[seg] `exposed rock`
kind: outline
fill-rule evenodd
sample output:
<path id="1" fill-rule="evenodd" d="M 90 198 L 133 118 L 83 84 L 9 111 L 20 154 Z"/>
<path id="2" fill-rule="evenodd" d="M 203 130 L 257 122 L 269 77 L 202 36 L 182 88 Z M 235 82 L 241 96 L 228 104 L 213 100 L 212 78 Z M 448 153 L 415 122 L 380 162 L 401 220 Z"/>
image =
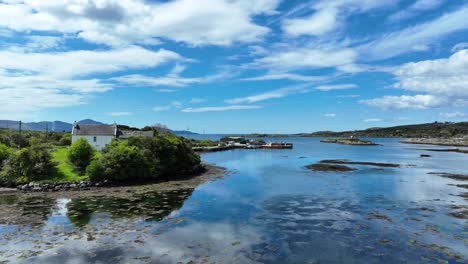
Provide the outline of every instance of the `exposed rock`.
<path id="1" fill-rule="evenodd" d="M 423 154 L 421 154 L 420 157 L 422 158 L 433 157 L 431 155 Z"/>
<path id="2" fill-rule="evenodd" d="M 375 166 L 380 167 L 392 167 L 396 168 L 401 167 L 403 166 L 399 164 L 387 163 L 367 162 L 360 162 L 345 160 L 323 160 L 319 162 L 321 163 L 336 164 L 340 164 L 359 165 Z M 416 165 L 403 165 L 405 166 L 409 166 L 411 167 Z"/>
<path id="3" fill-rule="evenodd" d="M 319 171 L 338 172 L 345 172 L 354 171 L 357 169 L 342 165 L 325 164 L 323 163 L 316 163 L 318 164 L 314 164 L 306 166 L 306 168 L 315 171 Z"/>
<path id="4" fill-rule="evenodd" d="M 452 179 L 460 181 L 468 181 L 468 175 L 461 174 L 457 174 L 436 172 L 430 172 L 427 174 L 435 175 Z"/>

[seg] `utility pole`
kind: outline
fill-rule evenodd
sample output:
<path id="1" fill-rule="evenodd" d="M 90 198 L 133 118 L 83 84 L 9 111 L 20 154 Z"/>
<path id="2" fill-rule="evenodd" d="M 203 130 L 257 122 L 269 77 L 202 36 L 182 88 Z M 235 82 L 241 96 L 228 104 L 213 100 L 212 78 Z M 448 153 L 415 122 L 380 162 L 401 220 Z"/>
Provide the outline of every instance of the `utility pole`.
<path id="1" fill-rule="evenodd" d="M 19 124 L 19 137 L 18 144 L 18 148 L 21 148 L 21 138 L 22 126 L 22 122 L 20 119 Z"/>
<path id="2" fill-rule="evenodd" d="M 48 137 L 48 123 L 46 123 L 46 132 L 45 139 L 47 143 Z"/>

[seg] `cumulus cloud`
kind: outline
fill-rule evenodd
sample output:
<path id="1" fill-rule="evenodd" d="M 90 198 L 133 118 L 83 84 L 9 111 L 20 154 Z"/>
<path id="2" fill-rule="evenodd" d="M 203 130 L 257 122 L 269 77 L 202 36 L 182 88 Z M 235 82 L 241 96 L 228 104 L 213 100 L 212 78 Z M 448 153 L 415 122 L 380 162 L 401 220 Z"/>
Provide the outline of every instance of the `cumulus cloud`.
<path id="1" fill-rule="evenodd" d="M 208 107 L 192 108 L 188 108 L 182 109 L 182 112 L 191 113 L 211 112 L 231 111 L 236 110 L 244 110 L 257 109 L 262 108 L 262 106 L 254 105 L 229 105 L 227 106 Z"/>
<path id="2" fill-rule="evenodd" d="M 358 48 L 365 58 L 372 60 L 378 60 L 390 58 L 413 50 L 413 47 L 420 45 L 428 45 L 436 42 L 445 36 L 451 33 L 466 29 L 468 28 L 468 20 L 465 18 L 468 17 L 468 5 L 465 6 L 443 15 L 434 20 L 406 28 L 402 30 L 386 34 L 379 38 Z"/>
<path id="3" fill-rule="evenodd" d="M 459 96 L 467 98 L 468 96 L 468 50 L 460 50 L 446 59 L 429 60 L 404 64 L 393 72 L 398 81 L 395 85 L 396 88 L 417 92 L 421 92 L 433 94 L 438 94 L 447 97 Z"/>
<path id="4" fill-rule="evenodd" d="M 90 78 L 89 75 L 116 73 L 127 70 L 152 68 L 173 61 L 184 61 L 185 59 L 175 52 L 162 49 L 156 51 L 152 51 L 136 46 L 129 46 L 124 48 L 97 51 L 85 50 L 54 52 L 32 52 L 5 50 L 0 51 L 0 89 L 1 97 L 0 110 L 3 114 L 17 111 L 19 115 L 25 116 L 47 108 L 63 107 L 83 104 L 87 94 L 107 91 L 113 88 L 113 82 L 104 78 Z M 22 106 L 21 108 L 11 106 L 11 101 Z"/>
<path id="5" fill-rule="evenodd" d="M 389 96 L 361 101 L 361 103 L 386 109 L 403 109 L 407 108 L 412 109 L 423 109 L 446 106 L 462 107 L 468 105 L 468 50 L 461 50 L 451 55 L 449 58 L 407 63 L 395 68 L 392 72 L 394 74 L 397 81 L 393 86 L 395 88 L 417 93 L 417 95 Z"/>
<path id="6" fill-rule="evenodd" d="M 334 113 L 327 113 L 322 115 L 325 117 L 329 117 L 332 118 L 336 117 L 336 114 Z"/>
<path id="7" fill-rule="evenodd" d="M 91 0 L 87 1 L 75 0 L 68 1 L 52 0 L 44 1 L 25 0 L 1 2 L 0 7 L 0 26 L 17 31 L 52 31 L 66 33 L 75 33 L 79 37 L 90 42 L 114 46 L 133 44 L 143 44 L 156 45 L 160 43 L 160 39 L 168 39 L 178 42 L 183 42 L 193 45 L 230 45 L 236 42 L 254 42 L 260 40 L 270 29 L 256 24 L 252 20 L 256 15 L 270 15 L 275 13 L 280 0 L 259 0 L 254 2 L 247 0 L 186 0 L 155 2 L 139 0 L 124 0 L 120 1 L 102 0 Z"/>

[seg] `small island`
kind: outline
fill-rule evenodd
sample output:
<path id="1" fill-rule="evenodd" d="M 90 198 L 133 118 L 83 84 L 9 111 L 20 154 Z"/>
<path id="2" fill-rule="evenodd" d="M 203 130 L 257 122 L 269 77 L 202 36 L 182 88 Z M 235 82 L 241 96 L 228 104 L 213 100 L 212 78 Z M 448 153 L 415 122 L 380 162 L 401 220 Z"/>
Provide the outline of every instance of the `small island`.
<path id="1" fill-rule="evenodd" d="M 322 140 L 319 142 L 328 143 L 332 143 L 349 145 L 366 146 L 378 146 L 380 145 L 376 143 L 368 140 L 363 140 L 356 138 L 331 138 L 333 139 L 328 139 Z"/>

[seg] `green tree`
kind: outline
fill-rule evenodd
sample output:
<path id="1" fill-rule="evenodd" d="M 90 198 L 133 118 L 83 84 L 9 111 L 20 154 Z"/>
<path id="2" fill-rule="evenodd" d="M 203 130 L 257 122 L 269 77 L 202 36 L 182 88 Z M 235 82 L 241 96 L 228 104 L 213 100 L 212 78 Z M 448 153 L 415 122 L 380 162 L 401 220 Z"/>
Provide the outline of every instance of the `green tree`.
<path id="1" fill-rule="evenodd" d="M 95 153 L 95 149 L 88 143 L 86 139 L 82 138 L 80 138 L 72 144 L 68 152 L 68 158 L 82 173 L 85 169 L 90 163 Z"/>
<path id="2" fill-rule="evenodd" d="M 0 170 L 3 166 L 3 164 L 7 159 L 10 156 L 11 152 L 9 148 L 4 144 L 0 143 Z"/>
<path id="3" fill-rule="evenodd" d="M 71 134 L 67 134 L 69 133 L 65 134 L 59 139 L 59 145 L 63 146 L 67 146 L 71 145 L 72 137 L 71 139 Z"/>
<path id="4" fill-rule="evenodd" d="M 100 159 L 91 163 L 87 170 L 89 174 L 88 175 L 91 180 L 100 180 L 105 179 L 117 181 L 125 181 L 147 179 L 151 175 L 147 161 L 138 148 L 134 146 L 129 146 L 127 141 L 122 142 L 114 141 L 108 146 L 106 151 Z"/>
<path id="5" fill-rule="evenodd" d="M 5 185 L 13 185 L 30 182 L 30 181 L 41 180 L 45 179 L 54 173 L 56 163 L 52 162 L 52 157 L 48 148 L 43 146 L 31 146 L 33 147 L 24 148 L 13 153 L 9 157 L 6 161 L 4 166 L 0 174 L 0 181 Z"/>

